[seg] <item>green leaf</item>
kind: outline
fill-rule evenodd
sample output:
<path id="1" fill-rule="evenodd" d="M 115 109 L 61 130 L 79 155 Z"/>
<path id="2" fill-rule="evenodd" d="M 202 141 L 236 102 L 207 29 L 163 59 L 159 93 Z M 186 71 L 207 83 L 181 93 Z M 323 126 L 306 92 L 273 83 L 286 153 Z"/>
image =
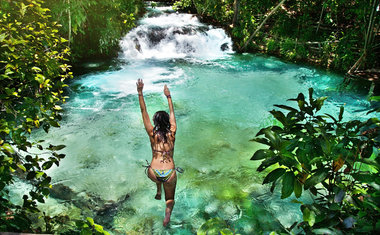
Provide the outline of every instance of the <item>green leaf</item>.
<path id="1" fill-rule="evenodd" d="M 94 223 L 95 224 L 93 219 L 91 217 L 87 217 L 86 219 L 92 227 L 93 225 L 94 227 Z"/>
<path id="2" fill-rule="evenodd" d="M 2 34 L 0 34 L 0 43 L 3 42 L 7 35 L 4 33 Z"/>
<path id="3" fill-rule="evenodd" d="M 58 145 L 56 146 L 50 145 L 49 148 L 46 149 L 53 151 L 58 151 L 66 147 L 65 145 Z"/>
<path id="4" fill-rule="evenodd" d="M 17 164 L 17 166 L 25 172 L 26 172 L 26 170 L 25 166 L 21 164 Z"/>
<path id="5" fill-rule="evenodd" d="M 257 150 L 254 154 L 250 160 L 261 160 L 263 159 L 272 157 L 274 155 L 273 151 L 266 149 L 259 149 L 261 150 Z"/>
<path id="6" fill-rule="evenodd" d="M 311 227 L 314 225 L 315 221 L 315 215 L 314 211 L 311 210 L 307 207 L 302 207 L 304 208 L 302 212 L 303 212 L 303 220 L 308 223 Z"/>
<path id="7" fill-rule="evenodd" d="M 287 198 L 288 197 L 293 193 L 294 189 L 294 185 L 295 177 L 293 173 L 294 172 L 286 172 L 284 176 L 283 175 L 282 186 L 282 190 L 281 199 Z"/>
<path id="8" fill-rule="evenodd" d="M 90 228 L 83 228 L 80 233 L 80 235 L 92 235 L 93 234 Z"/>
<path id="9" fill-rule="evenodd" d="M 5 143 L 1 146 L 1 150 L 2 149 L 8 152 L 9 153 L 14 154 L 12 153 L 16 153 L 15 152 L 11 145 L 7 143 Z"/>
<path id="10" fill-rule="evenodd" d="M 343 118 L 344 108 L 345 107 L 341 106 L 340 109 L 339 117 L 338 120 L 341 121 L 342 121 Z"/>
<path id="11" fill-rule="evenodd" d="M 266 128 L 267 129 L 263 129 L 263 132 L 266 138 L 269 139 L 269 140 L 273 147 L 275 147 L 277 149 L 281 148 L 280 147 L 281 140 L 277 133 L 276 133 L 270 129 Z"/>
<path id="12" fill-rule="evenodd" d="M 30 180 L 35 178 L 36 174 L 36 172 L 34 171 L 32 171 L 28 173 L 26 178 L 28 179 L 26 180 Z"/>
<path id="13" fill-rule="evenodd" d="M 294 192 L 296 197 L 299 198 L 302 194 L 302 184 L 297 180 L 295 180 L 294 183 Z"/>
<path id="14" fill-rule="evenodd" d="M 252 141 L 260 143 L 266 145 L 270 145 L 269 141 L 265 138 L 257 138 L 259 137 L 249 140 Z"/>
<path id="15" fill-rule="evenodd" d="M 380 164 L 375 160 L 367 158 L 360 158 L 358 159 L 357 160 L 357 161 L 373 166 L 378 170 L 380 169 Z"/>
<path id="16" fill-rule="evenodd" d="M 376 178 L 376 175 L 375 174 L 367 173 L 354 173 L 350 175 L 356 180 L 362 183 L 370 183 L 375 182 Z"/>
<path id="17" fill-rule="evenodd" d="M 314 92 L 313 88 L 310 88 L 308 89 L 309 93 L 309 101 L 311 105 L 314 103 L 314 100 L 312 96 L 313 96 L 313 90 Z"/>
<path id="18" fill-rule="evenodd" d="M 380 102 L 380 96 L 372 96 L 368 99 L 371 101 L 373 101 Z M 0 41 L 1 43 L 1 39 Z"/>
<path id="19" fill-rule="evenodd" d="M 233 235 L 233 233 L 230 229 L 226 228 L 225 228 L 221 230 L 220 233 L 222 235 Z"/>
<path id="20" fill-rule="evenodd" d="M 275 156 L 270 158 L 263 160 L 265 161 L 262 161 L 260 165 L 257 169 L 258 172 L 260 172 L 264 170 L 270 166 L 274 164 L 278 163 L 278 158 L 279 160 L 278 156 Z"/>
<path id="21" fill-rule="evenodd" d="M 328 174 L 328 170 L 323 168 L 323 169 L 318 170 L 318 171 L 305 181 L 304 187 L 305 189 L 309 189 L 310 187 L 315 186 L 315 185 L 324 181 Z"/>
<path id="22" fill-rule="evenodd" d="M 326 97 L 320 97 L 318 98 L 317 99 L 315 103 L 316 109 L 316 111 L 319 111 L 323 105 L 325 100 L 328 98 Z"/>
<path id="23" fill-rule="evenodd" d="M 101 233 L 105 232 L 104 231 L 102 226 L 97 224 L 94 224 L 94 226 L 95 230 Z"/>
<path id="24" fill-rule="evenodd" d="M 264 184 L 265 184 L 275 181 L 283 175 L 286 171 L 284 168 L 278 168 L 272 171 L 264 178 L 263 183 Z"/>
<path id="25" fill-rule="evenodd" d="M 286 125 L 286 118 L 284 114 L 280 111 L 273 110 L 269 112 L 279 121 L 284 125 Z"/>
<path id="26" fill-rule="evenodd" d="M 51 168 L 51 167 L 53 163 L 52 161 L 49 161 L 45 162 L 42 166 L 42 167 L 45 171 L 46 170 L 50 168 Z"/>
<path id="27" fill-rule="evenodd" d="M 284 105 L 273 105 L 276 107 L 287 110 L 293 112 L 298 112 L 298 110 L 292 107 Z"/>

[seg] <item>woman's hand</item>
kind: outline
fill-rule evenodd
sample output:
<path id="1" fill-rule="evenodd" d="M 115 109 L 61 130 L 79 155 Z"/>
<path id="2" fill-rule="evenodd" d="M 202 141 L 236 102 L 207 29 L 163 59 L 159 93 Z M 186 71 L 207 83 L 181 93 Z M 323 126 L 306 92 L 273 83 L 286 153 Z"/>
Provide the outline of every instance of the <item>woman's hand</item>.
<path id="1" fill-rule="evenodd" d="M 164 87 L 164 93 L 166 97 L 170 96 L 170 92 L 166 84 Z"/>
<path id="2" fill-rule="evenodd" d="M 137 91 L 140 92 L 142 92 L 144 85 L 143 81 L 140 77 L 140 79 L 138 79 L 136 83 L 137 87 Z"/>

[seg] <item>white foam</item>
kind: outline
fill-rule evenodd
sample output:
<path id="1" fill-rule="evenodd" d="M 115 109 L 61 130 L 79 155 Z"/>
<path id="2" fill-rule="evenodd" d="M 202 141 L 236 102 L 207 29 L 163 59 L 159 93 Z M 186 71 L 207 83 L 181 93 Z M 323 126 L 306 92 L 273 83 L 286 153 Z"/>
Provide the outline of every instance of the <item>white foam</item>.
<path id="1" fill-rule="evenodd" d="M 223 29 L 207 26 L 201 23 L 196 16 L 189 14 L 179 14 L 173 13 L 171 14 L 162 14 L 156 17 L 145 18 L 140 21 L 140 25 L 131 31 L 121 40 L 120 44 L 122 51 L 120 57 L 129 61 L 152 59 L 158 59 L 163 60 L 175 58 L 196 57 L 207 59 L 213 59 L 225 56 L 232 52 L 232 41 L 228 36 Z"/>

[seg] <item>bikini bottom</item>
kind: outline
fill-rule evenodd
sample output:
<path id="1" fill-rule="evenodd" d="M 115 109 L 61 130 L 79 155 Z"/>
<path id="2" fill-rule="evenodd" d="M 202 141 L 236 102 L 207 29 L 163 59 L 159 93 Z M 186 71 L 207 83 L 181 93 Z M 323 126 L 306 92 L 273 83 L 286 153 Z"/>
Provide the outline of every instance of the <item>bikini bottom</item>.
<path id="1" fill-rule="evenodd" d="M 174 171 L 174 169 L 160 170 L 154 169 L 152 168 L 153 171 L 158 181 L 162 182 L 166 182 L 170 178 Z"/>

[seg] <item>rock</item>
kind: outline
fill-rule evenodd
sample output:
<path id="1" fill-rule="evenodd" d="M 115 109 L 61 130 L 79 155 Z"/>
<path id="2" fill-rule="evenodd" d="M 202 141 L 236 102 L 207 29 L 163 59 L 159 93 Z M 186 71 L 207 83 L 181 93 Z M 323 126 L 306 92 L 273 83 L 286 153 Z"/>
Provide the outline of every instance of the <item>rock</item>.
<path id="1" fill-rule="evenodd" d="M 53 185 L 51 189 L 50 190 L 50 196 L 58 199 L 65 200 L 72 200 L 76 195 L 76 194 L 72 189 L 67 186 L 64 185 L 60 183 L 58 184 Z"/>
<path id="2" fill-rule="evenodd" d="M 223 43 L 225 44 L 222 44 L 220 48 L 221 48 L 222 51 L 225 51 L 229 49 L 228 43 Z"/>

